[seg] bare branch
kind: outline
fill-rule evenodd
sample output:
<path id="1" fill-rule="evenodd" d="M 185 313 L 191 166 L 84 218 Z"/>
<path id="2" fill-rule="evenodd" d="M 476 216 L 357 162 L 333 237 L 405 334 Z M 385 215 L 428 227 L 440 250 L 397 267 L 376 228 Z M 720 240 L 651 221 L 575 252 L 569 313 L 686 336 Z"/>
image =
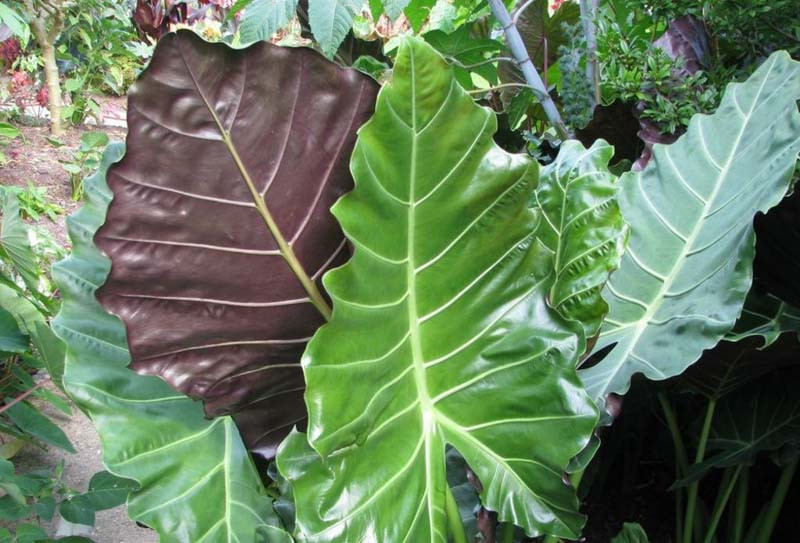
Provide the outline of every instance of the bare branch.
<path id="1" fill-rule="evenodd" d="M 565 139 L 569 138 L 569 133 L 554 102 L 550 96 L 526 49 L 515 23 L 512 19 L 502 0 L 487 0 L 495 18 L 499 21 L 505 34 L 507 43 L 512 54 L 520 68 L 528 85 L 539 95 L 542 106 L 549 121 L 556 131 L 560 138 Z"/>

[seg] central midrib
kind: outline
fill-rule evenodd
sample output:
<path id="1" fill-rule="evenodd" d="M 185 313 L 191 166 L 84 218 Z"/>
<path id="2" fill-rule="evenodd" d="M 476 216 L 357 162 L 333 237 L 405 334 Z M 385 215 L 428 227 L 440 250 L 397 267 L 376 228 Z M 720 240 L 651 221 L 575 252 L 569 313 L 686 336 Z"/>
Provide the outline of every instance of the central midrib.
<path id="1" fill-rule="evenodd" d="M 315 284 L 308 275 L 290 245 L 281 232 L 279 228 L 244 164 L 232 139 L 231 134 L 224 126 L 212 105 L 203 92 L 179 45 L 180 56 L 197 92 L 215 123 L 220 133 L 222 142 L 225 146 L 253 198 L 255 207 L 265 223 L 267 229 L 275 241 L 282 256 L 309 296 L 311 302 L 318 310 L 326 321 L 329 321 L 333 312 Z"/>
<path id="2" fill-rule="evenodd" d="M 432 473 L 432 468 L 431 434 L 433 430 L 435 414 L 427 387 L 421 343 L 417 302 L 415 262 L 415 183 L 417 163 L 417 125 L 415 68 L 414 64 L 413 49 L 408 47 L 409 55 L 411 79 L 411 151 L 409 173 L 409 197 L 407 223 L 407 253 L 406 270 L 408 295 L 407 306 L 410 337 L 415 382 L 420 403 L 423 438 L 425 442 L 426 486 L 429 490 L 427 494 L 427 506 L 431 529 L 433 529 L 433 508 L 430 477 Z"/>

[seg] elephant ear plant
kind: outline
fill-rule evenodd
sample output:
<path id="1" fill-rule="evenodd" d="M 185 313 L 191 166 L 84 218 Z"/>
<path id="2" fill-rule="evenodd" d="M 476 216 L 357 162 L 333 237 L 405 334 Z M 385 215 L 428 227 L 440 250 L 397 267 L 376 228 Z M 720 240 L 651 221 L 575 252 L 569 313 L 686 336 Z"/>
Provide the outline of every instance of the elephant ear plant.
<path id="1" fill-rule="evenodd" d="M 777 54 L 750 81 L 733 89 L 717 116 L 701 119 L 669 154 L 659 145 L 647 171 L 622 179 L 622 213 L 616 202 L 618 182 L 606 169 L 613 150 L 600 140 L 588 149 L 566 141 L 556 162 L 541 171 L 530 157 L 509 154 L 494 144 L 495 115 L 473 103 L 439 53 L 419 39 L 406 39 L 398 50 L 391 81 L 381 90 L 366 76 L 340 68 L 308 50 L 260 44 L 238 51 L 181 32 L 162 38 L 152 63 L 131 92 L 128 144 L 109 147 L 100 171 L 86 182 L 87 204 L 69 223 L 75 252 L 54 269 L 65 303 L 54 327 L 67 344 L 64 386 L 98 426 L 109 471 L 140 483 L 127 504 L 132 517 L 157 529 L 163 542 L 292 541 L 272 504 L 283 484 L 266 486 L 249 453 L 276 460 L 296 509 L 294 536 L 299 541 L 465 542 L 460 515 L 447 480 L 446 457 L 461 456 L 474 474 L 482 506 L 497 513 L 505 540 L 511 542 L 515 524 L 531 535 L 578 538 L 584 521 L 573 486 L 562 475 L 590 441 L 604 393 L 624 390 L 646 340 L 662 349 L 681 334 L 703 336 L 675 349 L 669 366 L 645 373 L 659 378 L 689 365 L 693 351 L 714 343 L 732 327 L 749 285 L 752 215 L 773 205 L 787 191 L 789 165 L 798 152 L 797 64 Z M 603 286 L 621 262 L 621 272 L 640 264 L 666 280 L 658 285 L 632 277 Z M 606 359 L 577 373 L 598 332 L 603 347 L 618 342 Z M 681 187 L 705 207 L 667 199 Z M 623 215 L 632 227 L 635 255 L 622 256 L 628 234 Z M 710 291 L 716 277 L 727 279 L 719 303 Z M 700 318 L 700 332 L 677 326 Z"/>

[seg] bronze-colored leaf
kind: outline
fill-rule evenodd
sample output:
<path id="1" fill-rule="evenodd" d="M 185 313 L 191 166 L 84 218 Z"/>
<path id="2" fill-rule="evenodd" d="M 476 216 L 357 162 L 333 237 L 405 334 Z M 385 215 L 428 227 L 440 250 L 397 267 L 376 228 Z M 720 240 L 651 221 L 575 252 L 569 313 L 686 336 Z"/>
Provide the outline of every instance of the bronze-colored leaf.
<path id="1" fill-rule="evenodd" d="M 369 78 L 351 69 L 342 69 L 312 50 L 282 48 L 263 42 L 242 50 L 205 42 L 189 31 L 163 37 L 148 69 L 132 88 L 129 102 L 127 151 L 124 159 L 109 170 L 108 182 L 115 195 L 106 222 L 96 235 L 96 244 L 111 257 L 112 271 L 97 297 L 105 308 L 125 321 L 133 370 L 160 376 L 181 392 L 204 401 L 208 416 L 233 413 L 250 449 L 266 457 L 272 456 L 278 443 L 294 425 L 304 423 L 303 378 L 299 360 L 307 341 L 323 321 L 256 208 L 256 196 L 263 199 L 279 231 L 308 276 L 318 284 L 324 271 L 348 258 L 345 240 L 328 208 L 353 185 L 348 166 L 357 128 L 371 115 L 378 86 Z"/>

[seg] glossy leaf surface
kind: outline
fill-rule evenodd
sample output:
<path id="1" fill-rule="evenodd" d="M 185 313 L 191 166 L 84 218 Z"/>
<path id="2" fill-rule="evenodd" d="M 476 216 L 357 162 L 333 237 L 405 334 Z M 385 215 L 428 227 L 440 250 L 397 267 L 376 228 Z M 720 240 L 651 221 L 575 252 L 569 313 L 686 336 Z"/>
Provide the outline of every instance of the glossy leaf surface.
<path id="1" fill-rule="evenodd" d="M 273 456 L 278 443 L 295 424 L 304 424 L 303 385 L 300 358 L 307 341 L 323 321 L 258 211 L 255 198 L 264 199 L 278 230 L 312 281 L 347 256 L 344 238 L 328 207 L 353 185 L 347 164 L 358 126 L 370 115 L 378 86 L 364 74 L 340 68 L 309 49 L 291 49 L 260 43 L 243 50 L 207 43 L 188 31 L 163 37 L 147 70 L 132 88 L 129 100 L 129 130 L 126 156 L 109 170 L 108 183 L 115 196 L 95 242 L 112 260 L 111 275 L 98 294 L 102 306 L 125 321 L 133 368 L 140 373 L 159 375 L 179 391 L 204 401 L 208 416 L 233 413 L 249 447 L 265 457 Z"/>
<path id="2" fill-rule="evenodd" d="M 700 357 L 703 350 L 714 346 L 735 323 L 751 283 L 754 239 L 752 216 L 777 204 L 785 194 L 800 146 L 800 113 L 796 110 L 800 93 L 800 64 L 784 53 L 774 53 L 746 82 L 729 85 L 716 114 L 694 116 L 685 135 L 672 145 L 655 145 L 653 159 L 642 172 L 626 174 L 622 179 L 619 198 L 622 214 L 631 227 L 631 237 L 620 268 L 611 278 L 604 294 L 610 305 L 610 313 L 601 332 L 598 348 L 615 345 L 604 360 L 580 373 L 591 395 L 600 401 L 608 392 L 626 393 L 633 374 L 641 372 L 650 379 L 664 379 L 680 373 Z"/>
<path id="3" fill-rule="evenodd" d="M 473 36 L 468 25 L 464 25 L 448 34 L 441 30 L 434 30 L 426 33 L 423 38 L 454 65 L 455 76 L 460 84 L 465 88 L 471 89 L 475 86 L 472 81 L 471 73 L 474 72 L 493 84 L 498 83 L 497 67 L 492 63 L 486 63 L 487 59 L 497 56 L 503 51 L 504 45 L 498 41 L 488 38 L 477 38 Z M 462 66 L 471 66 L 468 69 Z"/>
<path id="4" fill-rule="evenodd" d="M 60 428 L 36 408 L 24 400 L 7 408 L 4 412 L 8 417 L 21 431 L 34 437 L 46 443 L 65 450 L 71 453 L 77 452 L 76 451 L 70 441 L 61 428 Z M 12 398 L 6 398 L 4 403 L 9 404 L 12 400 Z"/>
<path id="5" fill-rule="evenodd" d="M 540 180 L 532 202 L 541 212 L 542 219 L 536 235 L 554 254 L 555 279 L 548 295 L 548 301 L 563 317 L 583 323 L 586 339 L 595 335 L 608 308 L 600 293 L 611 272 L 618 268 L 627 238 L 627 229 L 616 201 L 617 177 L 607 171 L 614 149 L 603 140 L 596 141 L 588 151 L 579 142 L 571 140 L 563 143 L 556 159 L 541 170 Z"/>
<path id="6" fill-rule="evenodd" d="M 357 188 L 332 208 L 355 250 L 351 262 L 325 275 L 324 284 L 334 303 L 333 319 L 313 337 L 302 360 L 308 385 L 309 434 L 291 433 L 278 453 L 278 468 L 292 484 L 298 507 L 297 532 L 305 541 L 446 541 L 445 504 L 445 445 L 450 444 L 461 453 L 482 484 L 483 505 L 532 534 L 546 532 L 576 538 L 583 521 L 573 489 L 561 480 L 568 462 L 587 442 L 597 415 L 572 368 L 583 345 L 581 331 L 547 306 L 545 299 L 552 276 L 552 255 L 535 237 L 538 216 L 527 205 L 537 181 L 537 164 L 524 156 L 509 155 L 491 140 L 497 124 L 492 111 L 478 107 L 457 83 L 445 60 L 423 41 L 409 38 L 400 46 L 391 81 L 381 91 L 373 118 L 361 128 L 351 164 Z"/>
<path id="7" fill-rule="evenodd" d="M 228 416 L 207 421 L 201 404 L 177 393 L 159 377 L 139 375 L 127 367 L 130 360 L 123 323 L 100 306 L 95 297 L 96 290 L 105 282 L 111 263 L 93 244 L 93 236 L 103 223 L 112 195 L 105 182 L 109 166 L 122 158 L 125 147 L 113 143 L 106 152 L 99 172 L 85 181 L 86 205 L 67 221 L 73 248 L 72 256 L 54 266 L 54 275 L 63 297 L 62 309 L 52 325 L 68 346 L 64 378 L 66 388 L 72 398 L 92 419 L 101 438 L 104 462 L 110 472 L 139 482 L 140 490 L 132 493 L 128 503 L 130 517 L 157 529 L 162 543 L 196 543 L 202 541 L 227 541 L 256 542 L 256 529 L 269 529 L 272 541 L 283 543 L 291 540 L 282 531 L 266 526 L 277 521 L 252 462 L 232 420 Z"/>

